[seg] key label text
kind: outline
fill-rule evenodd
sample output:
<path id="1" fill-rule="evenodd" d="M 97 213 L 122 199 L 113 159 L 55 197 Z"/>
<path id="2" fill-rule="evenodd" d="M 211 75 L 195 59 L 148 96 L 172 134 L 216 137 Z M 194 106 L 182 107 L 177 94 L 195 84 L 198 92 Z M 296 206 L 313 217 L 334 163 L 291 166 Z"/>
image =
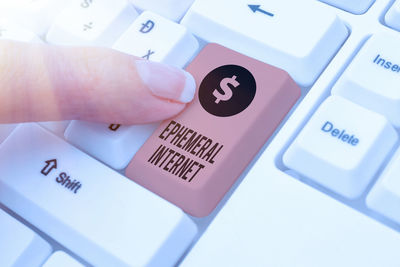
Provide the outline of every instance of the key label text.
<path id="1" fill-rule="evenodd" d="M 321 131 L 325 132 L 326 133 L 330 133 L 331 136 L 338 139 L 343 142 L 347 143 L 353 146 L 357 146 L 359 143 L 359 139 L 355 137 L 354 133 L 353 135 L 348 134 L 346 130 L 345 129 L 341 130 L 335 127 L 333 123 L 329 121 L 326 121 L 323 125 L 321 129 Z"/>

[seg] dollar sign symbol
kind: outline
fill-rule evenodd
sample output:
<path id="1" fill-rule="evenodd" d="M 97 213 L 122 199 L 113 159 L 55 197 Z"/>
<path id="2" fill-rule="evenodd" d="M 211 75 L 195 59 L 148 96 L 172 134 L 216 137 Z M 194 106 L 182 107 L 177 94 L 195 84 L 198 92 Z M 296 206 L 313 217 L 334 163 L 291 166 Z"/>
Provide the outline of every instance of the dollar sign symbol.
<path id="1" fill-rule="evenodd" d="M 84 8 L 88 8 L 92 2 L 94 0 L 83 0 L 82 4 L 81 2 L 81 7 Z"/>
<path id="2" fill-rule="evenodd" d="M 220 85 L 221 88 L 224 93 L 225 94 L 221 94 L 216 88 L 213 92 L 213 94 L 216 98 L 215 103 L 218 104 L 221 100 L 224 101 L 228 101 L 233 95 L 233 93 L 228 84 L 230 84 L 236 88 L 236 87 L 240 85 L 241 84 L 237 81 L 236 80 L 237 76 L 233 75 L 232 78 L 230 78 L 228 77 L 221 80 Z"/>

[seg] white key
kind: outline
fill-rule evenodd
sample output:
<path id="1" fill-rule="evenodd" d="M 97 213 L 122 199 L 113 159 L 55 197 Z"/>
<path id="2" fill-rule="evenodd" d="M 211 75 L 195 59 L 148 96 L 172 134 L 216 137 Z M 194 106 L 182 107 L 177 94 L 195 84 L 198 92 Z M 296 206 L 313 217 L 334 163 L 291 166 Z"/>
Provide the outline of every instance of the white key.
<path id="1" fill-rule="evenodd" d="M 210 42 L 215 42 L 237 51 L 285 70 L 289 73 L 296 82 L 303 86 L 311 85 L 319 75 L 347 37 L 348 32 L 345 26 L 334 14 L 322 8 L 315 1 L 271 0 L 258 1 L 258 5 L 249 5 L 248 1 L 242 0 L 222 0 L 218 1 L 210 0 L 197 0 L 192 6 L 181 22 L 186 25 L 192 33 Z"/>
<path id="2" fill-rule="evenodd" d="M 177 24 L 151 12 L 146 11 L 141 14 L 123 35 L 118 40 L 114 45 L 113 48 L 120 51 L 150 60 L 161 62 L 179 67 L 183 67 L 195 54 L 199 46 L 197 40 L 188 31 L 184 26 Z"/>
<path id="3" fill-rule="evenodd" d="M 352 101 L 384 115 L 390 120 L 395 127 L 400 127 L 400 92 L 399 88 L 400 80 L 400 55 L 399 51 L 400 43 L 400 36 L 395 33 L 391 34 L 383 33 L 374 35 L 370 38 L 345 71 L 332 90 L 332 94 L 346 97 Z"/>
<path id="4" fill-rule="evenodd" d="M 130 0 L 136 7 L 142 10 L 149 10 L 159 14 L 165 17 L 174 21 L 179 21 L 183 16 L 194 0 L 161 0 L 163 1 L 155 0 Z"/>
<path id="5" fill-rule="evenodd" d="M 42 267 L 84 267 L 84 266 L 70 256 L 64 252 L 60 251 L 56 251 L 58 252 L 53 253 L 50 257 L 45 263 Z"/>
<path id="6" fill-rule="evenodd" d="M 42 42 L 40 38 L 35 34 L 34 33 L 15 24 L 9 21 L 3 20 L 1 21 L 0 22 L 0 39 L 15 40 L 13 41 L 30 42 L 40 43 Z"/>
<path id="7" fill-rule="evenodd" d="M 40 126 L 41 126 L 52 132 L 58 136 L 63 137 L 64 137 L 64 133 L 70 122 L 71 121 L 49 121 L 47 122 L 39 122 Z"/>
<path id="8" fill-rule="evenodd" d="M 358 0 L 354 1 L 344 0 L 319 0 L 319 1 L 327 3 L 331 5 L 339 8 L 352 13 L 355 14 L 362 14 L 366 12 L 375 1 L 376 0 Z"/>
<path id="9" fill-rule="evenodd" d="M 270 153 L 264 153 L 230 198 L 203 235 L 179 267 L 230 266 L 285 267 L 375 267 L 379 266 L 392 267 L 399 267 L 400 234 L 394 231 L 311 187 L 300 182 L 276 169 L 275 162 Z"/>
<path id="10" fill-rule="evenodd" d="M 69 1 L 61 0 L 11 0 L 13 1 L 6 0 L 2 0 L 0 3 L 0 17 L 9 19 L 27 29 L 31 30 L 36 34 L 41 36 L 45 34 L 48 30 L 51 24 L 59 13 L 65 8 Z"/>
<path id="11" fill-rule="evenodd" d="M 387 25 L 399 31 L 400 31 L 400 1 L 396 1 L 393 5 L 389 10 L 385 16 L 385 21 Z"/>
<path id="12" fill-rule="evenodd" d="M 65 133 L 65 137 L 68 141 L 89 154 L 113 168 L 116 169 L 121 169 L 125 168 L 138 150 L 157 128 L 159 123 L 148 124 L 146 125 L 124 126 L 117 124 L 107 124 L 79 121 L 72 121 Z"/>
<path id="13" fill-rule="evenodd" d="M 148 264 L 172 266 L 191 242 L 197 231 L 196 226 L 181 210 L 93 159 L 36 124 L 21 124 L 0 147 L 0 186 L 1 190 L 0 201 L 44 232 L 94 266 L 143 266 Z"/>
<path id="14" fill-rule="evenodd" d="M 367 205 L 372 209 L 399 223 L 400 223 L 400 212 L 398 208 L 400 205 L 400 149 L 399 149 L 379 179 L 376 185 L 372 189 L 367 198 Z"/>
<path id="15" fill-rule="evenodd" d="M 348 198 L 356 198 L 362 193 L 398 139 L 397 133 L 382 115 L 370 111 L 343 98 L 331 96 L 322 104 L 299 134 L 283 156 L 283 161 L 286 166 Z"/>
<path id="16" fill-rule="evenodd" d="M 24 225 L 19 222 L 0 209 L 0 266 L 5 267 L 23 267 L 27 266 L 34 267 L 39 267 L 51 253 L 51 249 L 50 245 L 35 233 Z M 4 192 L 3 188 L 0 192 Z"/>
<path id="17" fill-rule="evenodd" d="M 115 41 L 126 29 L 134 20 L 138 15 L 136 10 L 125 0 L 74 0 L 69 7 L 62 12 L 51 27 L 46 38 L 49 43 L 65 45 L 86 45 L 111 46 Z"/>

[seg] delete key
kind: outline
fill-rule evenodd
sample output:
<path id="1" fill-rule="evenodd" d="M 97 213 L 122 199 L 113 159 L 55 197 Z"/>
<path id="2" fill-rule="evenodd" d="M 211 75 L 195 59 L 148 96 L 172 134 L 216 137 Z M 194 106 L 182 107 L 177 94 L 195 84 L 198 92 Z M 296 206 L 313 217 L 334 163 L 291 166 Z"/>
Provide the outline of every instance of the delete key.
<path id="1" fill-rule="evenodd" d="M 195 98 L 181 114 L 162 123 L 136 154 L 126 169 L 126 176 L 181 208 L 186 212 L 197 217 L 208 216 L 216 206 L 267 140 L 300 96 L 300 89 L 285 71 L 248 57 L 216 44 L 208 44 L 186 69 L 195 78 L 197 86 Z"/>

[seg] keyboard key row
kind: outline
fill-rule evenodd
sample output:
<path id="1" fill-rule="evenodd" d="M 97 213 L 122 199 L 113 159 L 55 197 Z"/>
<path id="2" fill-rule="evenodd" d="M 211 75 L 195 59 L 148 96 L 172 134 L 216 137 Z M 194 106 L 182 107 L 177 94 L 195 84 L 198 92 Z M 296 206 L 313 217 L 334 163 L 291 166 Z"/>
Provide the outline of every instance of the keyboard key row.
<path id="1" fill-rule="evenodd" d="M 20 125 L 0 147 L 0 185 L 1 189 L 0 202 L 5 205 L 61 244 L 95 266 L 143 266 L 150 263 L 156 265 L 161 262 L 166 266 L 172 266 L 191 242 L 197 231 L 196 226 L 182 211 L 103 165 L 34 123 Z"/>
<path id="2" fill-rule="evenodd" d="M 181 22 L 194 34 L 208 42 L 215 42 L 278 67 L 284 69 L 302 86 L 308 86 L 313 83 L 348 36 L 348 30 L 333 12 L 329 12 L 310 1 L 302 3 L 288 0 L 282 1 L 267 1 L 262 5 L 249 5 L 244 1 L 235 2 L 230 8 L 229 16 L 225 16 L 223 11 L 225 6 L 232 3 L 220 1 L 216 4 L 210 0 L 206 1 L 195 1 Z M 124 0 L 115 1 L 111 4 L 106 0 L 92 1 L 83 0 L 74 2 L 64 9 L 57 17 L 47 34 L 46 39 L 48 43 L 67 45 L 92 45 L 111 46 L 131 24 L 129 29 L 115 45 L 115 49 L 145 58 L 181 66 L 185 64 L 188 56 L 197 48 L 197 43 L 187 30 L 151 12 L 145 12 L 140 20 L 131 25 L 138 15 L 134 7 Z M 309 15 L 299 14 L 297 5 L 301 5 L 301 9 L 309 10 Z M 176 6 L 189 7 L 191 1 L 185 1 Z M 254 28 L 265 29 L 265 33 L 253 30 Z M 165 36 L 172 38 L 166 43 Z M 298 22 L 293 25 L 293 20 Z"/>

